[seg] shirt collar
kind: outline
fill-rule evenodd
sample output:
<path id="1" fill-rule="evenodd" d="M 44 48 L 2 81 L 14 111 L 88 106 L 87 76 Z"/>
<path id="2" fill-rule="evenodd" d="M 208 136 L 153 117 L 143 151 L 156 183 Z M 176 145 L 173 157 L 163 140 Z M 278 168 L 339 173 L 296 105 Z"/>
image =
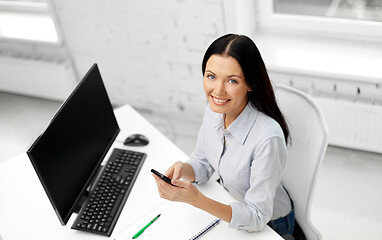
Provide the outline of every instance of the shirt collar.
<path id="1" fill-rule="evenodd" d="M 252 127 L 255 122 L 259 112 L 249 101 L 248 103 L 244 109 L 239 115 L 230 125 L 227 129 L 233 136 L 236 139 L 242 144 L 244 144 L 247 137 Z M 216 114 L 215 124 L 214 125 L 217 130 L 223 130 L 224 128 L 223 114 Z"/>

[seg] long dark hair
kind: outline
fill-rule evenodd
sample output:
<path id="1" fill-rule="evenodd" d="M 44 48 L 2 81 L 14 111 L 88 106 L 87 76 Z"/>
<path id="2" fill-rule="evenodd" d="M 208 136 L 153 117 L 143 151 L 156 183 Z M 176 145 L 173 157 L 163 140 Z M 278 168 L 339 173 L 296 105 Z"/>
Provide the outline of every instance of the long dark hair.
<path id="1" fill-rule="evenodd" d="M 288 143 L 289 135 L 289 129 L 285 120 L 276 102 L 274 92 L 264 63 L 260 53 L 254 42 L 248 37 L 243 35 L 227 34 L 215 40 L 207 49 L 202 62 L 202 72 L 204 76 L 207 60 L 214 54 L 231 56 L 237 60 L 241 67 L 247 84 L 251 89 L 252 91 L 248 92 L 248 98 L 252 105 L 256 107 L 260 111 L 277 121 L 283 131 L 286 143 Z"/>

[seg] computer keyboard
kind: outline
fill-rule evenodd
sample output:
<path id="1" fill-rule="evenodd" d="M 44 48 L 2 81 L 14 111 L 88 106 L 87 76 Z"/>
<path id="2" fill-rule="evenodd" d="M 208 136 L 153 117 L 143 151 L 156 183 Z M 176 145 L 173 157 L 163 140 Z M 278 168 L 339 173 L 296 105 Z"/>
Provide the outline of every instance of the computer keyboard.
<path id="1" fill-rule="evenodd" d="M 85 202 L 72 226 L 73 229 L 85 231 L 103 235 L 110 236 L 117 222 L 119 216 L 137 177 L 143 163 L 146 157 L 145 153 L 119 149 L 114 149 L 108 161 L 88 198 Z"/>

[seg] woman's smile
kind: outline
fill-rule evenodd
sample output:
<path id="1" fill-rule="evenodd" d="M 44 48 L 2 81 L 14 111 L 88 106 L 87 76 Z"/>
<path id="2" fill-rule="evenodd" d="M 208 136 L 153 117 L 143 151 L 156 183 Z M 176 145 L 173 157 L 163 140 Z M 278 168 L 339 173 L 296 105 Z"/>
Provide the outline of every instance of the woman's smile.
<path id="1" fill-rule="evenodd" d="M 214 104 L 219 105 L 224 105 L 228 104 L 231 99 L 221 98 L 211 95 L 212 100 Z"/>

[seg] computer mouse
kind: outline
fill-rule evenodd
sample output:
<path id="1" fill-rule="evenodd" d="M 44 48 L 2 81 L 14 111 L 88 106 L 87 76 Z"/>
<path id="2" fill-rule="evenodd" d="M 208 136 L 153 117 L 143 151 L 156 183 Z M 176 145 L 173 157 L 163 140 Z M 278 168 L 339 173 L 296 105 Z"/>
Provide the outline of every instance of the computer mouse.
<path id="1" fill-rule="evenodd" d="M 135 134 L 128 136 L 124 142 L 124 145 L 131 146 L 144 146 L 148 144 L 149 142 L 148 138 L 141 134 Z"/>

